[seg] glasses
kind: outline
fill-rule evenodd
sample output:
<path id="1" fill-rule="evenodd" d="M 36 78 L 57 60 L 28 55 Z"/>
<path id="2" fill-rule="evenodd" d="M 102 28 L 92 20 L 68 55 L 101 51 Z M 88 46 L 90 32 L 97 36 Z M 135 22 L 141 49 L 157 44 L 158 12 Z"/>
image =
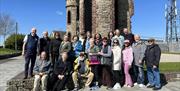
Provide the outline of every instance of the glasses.
<path id="1" fill-rule="evenodd" d="M 104 41 L 102 42 L 106 42 L 108 41 Z"/>
<path id="2" fill-rule="evenodd" d="M 117 44 L 119 42 L 112 42 Z"/>

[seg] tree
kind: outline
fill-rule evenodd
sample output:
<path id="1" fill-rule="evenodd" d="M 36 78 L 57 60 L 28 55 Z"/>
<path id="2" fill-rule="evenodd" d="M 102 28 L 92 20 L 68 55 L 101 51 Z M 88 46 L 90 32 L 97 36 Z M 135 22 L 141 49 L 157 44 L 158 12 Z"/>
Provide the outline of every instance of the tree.
<path id="1" fill-rule="evenodd" d="M 0 14 L 0 35 L 3 35 L 4 39 L 4 48 L 5 46 L 5 42 L 6 36 L 13 33 L 15 29 L 15 22 L 11 17 L 10 15 L 6 14 Z"/>
<path id="2" fill-rule="evenodd" d="M 11 49 L 13 49 L 14 51 L 15 47 L 15 35 L 17 39 L 17 48 L 18 50 L 22 50 L 23 40 L 25 36 L 24 34 L 13 34 L 8 37 L 7 38 L 5 42 L 5 47 Z"/>

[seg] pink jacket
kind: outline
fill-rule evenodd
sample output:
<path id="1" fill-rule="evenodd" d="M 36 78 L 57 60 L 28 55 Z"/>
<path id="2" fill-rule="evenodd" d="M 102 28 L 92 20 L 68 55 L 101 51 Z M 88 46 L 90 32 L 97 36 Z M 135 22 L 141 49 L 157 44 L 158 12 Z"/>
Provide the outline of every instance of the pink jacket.
<path id="1" fill-rule="evenodd" d="M 130 48 L 126 48 L 122 51 L 123 55 L 123 62 L 125 63 L 129 63 L 127 64 L 131 65 L 133 61 L 133 51 L 132 47 L 128 47 Z"/>

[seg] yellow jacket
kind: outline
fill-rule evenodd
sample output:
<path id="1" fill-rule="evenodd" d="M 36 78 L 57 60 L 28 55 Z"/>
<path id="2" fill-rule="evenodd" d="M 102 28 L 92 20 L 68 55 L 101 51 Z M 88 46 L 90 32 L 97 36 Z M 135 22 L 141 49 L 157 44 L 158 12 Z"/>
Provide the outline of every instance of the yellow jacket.
<path id="1" fill-rule="evenodd" d="M 86 70 L 85 74 L 82 74 L 86 76 L 86 74 L 87 76 L 90 71 L 91 73 L 91 69 L 89 61 L 86 57 L 84 61 L 86 66 Z M 77 60 L 74 61 L 74 72 L 78 72 L 78 67 L 80 66 L 79 63 L 80 59 L 79 61 L 79 57 L 75 59 Z"/>

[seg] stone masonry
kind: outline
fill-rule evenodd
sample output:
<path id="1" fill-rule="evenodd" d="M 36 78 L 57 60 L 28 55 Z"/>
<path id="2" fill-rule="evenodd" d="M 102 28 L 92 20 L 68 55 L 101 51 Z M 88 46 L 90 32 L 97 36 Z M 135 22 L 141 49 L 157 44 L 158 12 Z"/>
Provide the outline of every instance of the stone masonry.
<path id="1" fill-rule="evenodd" d="M 133 0 L 66 0 L 67 18 L 67 30 L 69 33 L 70 31 L 72 35 L 79 34 L 79 33 L 83 34 L 87 31 L 89 31 L 93 33 L 99 33 L 103 35 L 103 36 L 107 36 L 107 33 L 116 29 L 120 29 L 121 30 L 126 27 L 130 32 L 131 30 L 131 17 L 133 16 L 134 12 L 134 4 Z M 68 12 L 72 13 L 71 14 L 69 17 Z M 71 23 L 68 23 L 69 19 L 70 19 Z"/>

